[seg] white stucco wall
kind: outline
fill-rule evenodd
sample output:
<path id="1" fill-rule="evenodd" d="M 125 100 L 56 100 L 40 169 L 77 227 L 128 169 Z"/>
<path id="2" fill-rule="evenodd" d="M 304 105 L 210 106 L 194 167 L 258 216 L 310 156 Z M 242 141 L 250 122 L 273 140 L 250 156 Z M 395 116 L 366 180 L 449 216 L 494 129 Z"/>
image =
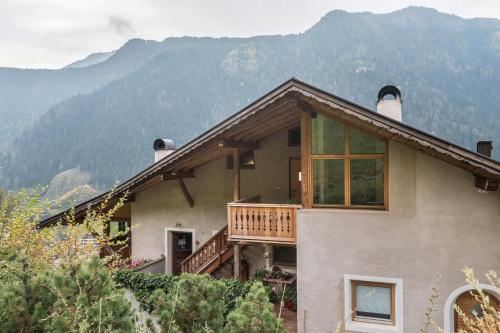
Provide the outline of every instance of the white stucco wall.
<path id="1" fill-rule="evenodd" d="M 212 236 L 213 230 L 220 230 L 227 222 L 227 215 L 226 204 L 232 200 L 232 170 L 226 170 L 226 158 L 221 158 L 195 169 L 195 178 L 183 180 L 194 200 L 194 207 L 189 207 L 176 181 L 166 181 L 140 192 L 136 194 L 136 200 L 131 205 L 131 219 L 133 225 L 137 224 L 140 226 L 132 231 L 132 256 L 138 258 L 157 258 L 164 254 L 165 232 L 165 227 L 172 228 L 181 223 L 181 228 L 195 229 L 195 238 L 201 245 Z M 287 132 L 282 132 L 262 140 L 260 149 L 253 152 L 256 163 L 255 169 L 241 169 L 241 197 L 245 198 L 257 195 L 262 195 L 262 202 L 271 203 L 287 203 L 289 193 L 288 180 L 289 174 L 288 170 L 289 156 L 300 157 L 300 147 L 288 147 L 287 138 Z M 247 245 L 242 254 L 247 255 L 251 272 L 264 265 L 262 245 Z"/>
<path id="2" fill-rule="evenodd" d="M 231 200 L 232 195 L 230 173 L 225 170 L 225 162 L 221 159 L 212 162 L 196 170 L 195 174 L 196 178 L 183 179 L 194 201 L 194 206 L 190 208 L 176 180 L 166 181 L 138 193 L 135 200 L 132 204 L 131 213 L 132 225 L 140 225 L 132 231 L 132 256 L 139 258 L 157 258 L 164 254 L 165 238 L 165 227 L 173 228 L 180 223 L 180 228 L 196 229 L 195 236 L 200 245 L 211 237 L 213 230 L 218 230 L 223 227 L 226 222 L 226 209 L 225 204 Z"/>
<path id="3" fill-rule="evenodd" d="M 394 142 L 390 142 L 389 153 L 389 211 L 346 210 L 336 209 L 309 209 L 300 211 L 298 217 L 298 309 L 299 331 L 308 333 L 333 331 L 339 321 L 344 321 L 344 309 L 343 279 L 345 274 L 398 278 L 403 280 L 404 332 L 417 332 L 423 322 L 428 299 L 437 273 L 443 274 L 435 318 L 437 323 L 443 327 L 443 308 L 448 295 L 455 289 L 465 284 L 463 274 L 460 270 L 466 265 L 474 267 L 478 277 L 482 277 L 490 268 L 500 272 L 500 193 L 477 193 L 472 174 Z"/>

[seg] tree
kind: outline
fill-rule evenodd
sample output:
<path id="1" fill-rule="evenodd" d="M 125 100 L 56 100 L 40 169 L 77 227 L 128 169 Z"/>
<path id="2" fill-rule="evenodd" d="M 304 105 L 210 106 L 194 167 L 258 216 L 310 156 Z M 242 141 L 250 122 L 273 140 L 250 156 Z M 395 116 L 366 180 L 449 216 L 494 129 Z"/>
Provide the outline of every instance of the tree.
<path id="1" fill-rule="evenodd" d="M 286 332 L 281 321 L 274 316 L 273 309 L 273 305 L 269 302 L 268 295 L 263 285 L 259 282 L 255 282 L 251 287 L 249 292 L 244 299 L 240 298 L 237 302 L 236 307 L 228 316 L 224 332 L 229 333 L 256 333 L 279 332 Z"/>
<path id="2" fill-rule="evenodd" d="M 156 311 L 160 316 L 160 322 L 162 331 L 171 333 L 175 332 L 190 333 L 206 332 L 207 329 L 217 332 L 221 332 L 223 328 L 224 323 L 225 303 L 223 298 L 225 287 L 221 281 L 215 280 L 207 275 L 187 275 L 182 275 L 175 288 L 172 292 L 167 295 L 162 291 L 156 291 L 154 295 L 157 299 Z"/>
<path id="3" fill-rule="evenodd" d="M 104 232 L 104 225 L 123 202 L 122 200 L 108 211 L 103 204 L 95 209 L 89 209 L 83 223 L 76 223 L 73 211 L 58 224 L 49 228 L 38 229 L 39 222 L 50 206 L 49 202 L 41 200 L 37 192 L 24 192 L 0 201 L 0 332 L 130 332 L 134 330 L 130 306 L 115 286 L 108 269 L 101 260 L 95 257 L 103 246 L 111 243 Z M 94 236 L 97 244 L 81 241 L 89 234 Z"/>

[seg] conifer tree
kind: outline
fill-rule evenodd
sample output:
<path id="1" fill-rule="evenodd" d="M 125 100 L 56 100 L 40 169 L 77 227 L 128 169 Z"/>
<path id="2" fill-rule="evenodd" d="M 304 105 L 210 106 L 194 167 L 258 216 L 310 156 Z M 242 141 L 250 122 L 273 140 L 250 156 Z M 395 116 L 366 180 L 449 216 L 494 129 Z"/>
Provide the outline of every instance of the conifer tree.
<path id="1" fill-rule="evenodd" d="M 251 287 L 249 292 L 244 299 L 240 298 L 236 303 L 236 307 L 227 317 L 227 322 L 223 332 L 227 333 L 263 333 L 286 332 L 281 321 L 276 318 L 273 312 L 273 305 L 269 302 L 268 295 L 263 285 L 259 282 L 255 282 Z"/>
<path id="2" fill-rule="evenodd" d="M 186 275 L 181 277 L 174 290 L 166 296 L 160 292 L 153 294 L 158 297 L 157 310 L 160 315 L 160 323 L 163 332 L 196 333 L 206 332 L 207 329 L 217 332 L 221 332 L 223 328 L 224 323 L 225 303 L 222 296 L 224 294 L 225 286 L 221 281 L 215 280 L 206 275 Z"/>

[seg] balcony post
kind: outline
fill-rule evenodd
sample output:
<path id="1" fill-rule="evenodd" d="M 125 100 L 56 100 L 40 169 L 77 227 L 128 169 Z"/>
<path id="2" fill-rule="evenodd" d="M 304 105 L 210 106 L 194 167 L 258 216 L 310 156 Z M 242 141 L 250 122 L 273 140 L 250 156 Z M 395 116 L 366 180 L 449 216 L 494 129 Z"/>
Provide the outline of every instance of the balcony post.
<path id="1" fill-rule="evenodd" d="M 237 201 L 241 199 L 240 196 L 240 154 L 239 149 L 235 148 L 236 149 L 233 149 L 233 184 L 233 201 Z"/>
<path id="2" fill-rule="evenodd" d="M 265 243 L 264 246 L 265 267 L 266 270 L 271 270 L 271 262 L 272 250 L 272 246 L 269 244 Z"/>
<path id="3" fill-rule="evenodd" d="M 233 245 L 234 255 L 234 268 L 233 277 L 236 279 L 240 279 L 240 265 L 241 261 L 240 254 L 240 245 L 236 243 Z"/>

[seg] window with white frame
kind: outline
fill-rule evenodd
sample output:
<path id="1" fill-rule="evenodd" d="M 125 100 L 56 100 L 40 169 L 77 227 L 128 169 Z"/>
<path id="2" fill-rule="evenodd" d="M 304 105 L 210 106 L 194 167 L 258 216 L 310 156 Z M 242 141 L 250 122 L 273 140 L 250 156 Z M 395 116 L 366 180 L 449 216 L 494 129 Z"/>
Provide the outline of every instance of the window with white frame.
<path id="1" fill-rule="evenodd" d="M 402 323 L 403 317 L 402 280 L 400 279 L 352 275 L 344 275 L 346 330 L 374 333 L 395 332 L 402 332 L 403 328 Z"/>

